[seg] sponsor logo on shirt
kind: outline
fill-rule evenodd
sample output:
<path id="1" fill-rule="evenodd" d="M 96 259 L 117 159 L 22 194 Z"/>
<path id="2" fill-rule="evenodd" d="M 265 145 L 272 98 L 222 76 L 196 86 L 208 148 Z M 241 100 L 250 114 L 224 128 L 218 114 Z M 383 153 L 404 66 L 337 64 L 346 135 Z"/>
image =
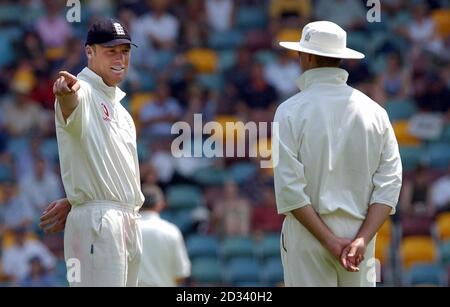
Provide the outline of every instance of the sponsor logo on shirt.
<path id="1" fill-rule="evenodd" d="M 110 114 L 109 115 L 109 110 L 105 104 L 103 103 L 101 103 L 103 110 L 103 120 L 106 121 L 111 121 Z"/>

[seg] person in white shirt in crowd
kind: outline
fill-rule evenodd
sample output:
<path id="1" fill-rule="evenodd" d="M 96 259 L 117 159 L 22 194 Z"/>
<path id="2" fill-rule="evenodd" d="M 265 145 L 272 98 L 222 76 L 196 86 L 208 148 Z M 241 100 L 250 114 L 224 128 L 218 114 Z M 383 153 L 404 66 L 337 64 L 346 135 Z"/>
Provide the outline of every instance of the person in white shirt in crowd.
<path id="1" fill-rule="evenodd" d="M 281 97 L 287 98 L 292 95 L 296 93 L 298 89 L 296 83 L 296 81 L 301 72 L 299 65 L 290 57 L 289 52 L 285 50 L 280 48 L 278 51 L 278 56 L 276 62 L 271 62 L 265 65 L 264 70 L 264 74 L 266 79 L 269 84 L 275 87 Z"/>
<path id="2" fill-rule="evenodd" d="M 3 219 L 3 225 L 6 229 L 10 229 L 18 227 L 23 227 L 30 226 L 33 222 L 35 217 L 34 210 L 32 206 L 20 192 L 17 183 L 14 179 L 10 179 L 3 183 L 3 200 L 0 201 L 0 223 Z"/>
<path id="3" fill-rule="evenodd" d="M 145 201 L 142 207 L 141 212 L 142 217 L 139 221 L 140 227 L 142 231 L 143 245 L 143 250 L 139 272 L 139 286 L 146 287 L 171 287 L 181 285 L 186 278 L 190 276 L 191 264 L 186 249 L 182 234 L 176 225 L 162 219 L 159 214 L 165 208 L 165 202 L 163 193 L 159 187 L 155 186 L 143 186 L 143 192 L 145 197 Z"/>
<path id="4" fill-rule="evenodd" d="M 37 256 L 45 270 L 49 271 L 53 269 L 56 261 L 54 256 L 47 248 L 44 244 L 37 240 L 28 239 L 26 228 L 20 227 L 14 229 L 14 245 L 11 246 L 5 249 L 2 256 L 3 271 L 10 279 L 13 285 L 23 280 L 29 275 L 31 267 L 30 266 L 30 261 Z"/>
<path id="5" fill-rule="evenodd" d="M 71 265 L 73 258 L 79 261 L 79 274 L 70 275 L 69 282 L 71 286 L 137 286 L 137 276 L 139 268 L 142 243 L 141 233 L 137 223 L 138 211 L 144 200 L 141 190 L 139 165 L 136 140 L 136 130 L 132 117 L 120 102 L 126 95 L 118 86 L 126 77 L 129 64 L 132 43 L 128 30 L 118 21 L 111 18 L 105 18 L 94 21 L 88 32 L 85 49 L 88 60 L 88 67 L 84 68 L 76 77 L 66 72 L 60 72 L 60 76 L 55 83 L 53 90 L 56 97 L 55 108 L 55 116 L 61 175 L 67 198 L 53 202 L 43 213 L 40 226 L 48 233 L 64 230 L 64 253 L 67 266 Z"/>
<path id="6" fill-rule="evenodd" d="M 280 42 L 281 46 L 298 52 L 303 73 L 298 81 L 300 92 L 281 104 L 276 111 L 274 122 L 278 123 L 280 129 L 274 129 L 272 149 L 278 150 L 278 163 L 274 165 L 274 180 L 278 213 L 286 215 L 281 234 L 281 251 L 285 286 L 375 286 L 375 263 L 374 254 L 376 233 L 389 215 L 395 212 L 402 181 L 402 170 L 397 141 L 385 110 L 379 105 L 361 92 L 347 85 L 348 72 L 339 68 L 342 59 L 362 59 L 365 55 L 346 47 L 346 32 L 336 24 L 328 21 L 318 21 L 305 25 L 300 42 Z"/>
<path id="7" fill-rule="evenodd" d="M 434 182 L 431 188 L 431 196 L 433 204 L 437 212 L 438 213 L 450 211 L 450 165 L 449 163 L 447 174 L 441 177 Z"/>
<path id="8" fill-rule="evenodd" d="M 205 0 L 205 9 L 207 21 L 208 24 L 214 31 L 221 32 L 230 30 L 233 26 L 235 9 L 234 6 L 234 2 L 231 0 Z"/>
<path id="9" fill-rule="evenodd" d="M 26 200 L 34 209 L 36 216 L 39 216 L 48 204 L 55 199 L 59 199 L 64 195 L 60 181 L 56 174 L 48 168 L 46 160 L 41 156 L 34 157 L 34 171 L 20 181 L 20 189 L 21 193 Z"/>

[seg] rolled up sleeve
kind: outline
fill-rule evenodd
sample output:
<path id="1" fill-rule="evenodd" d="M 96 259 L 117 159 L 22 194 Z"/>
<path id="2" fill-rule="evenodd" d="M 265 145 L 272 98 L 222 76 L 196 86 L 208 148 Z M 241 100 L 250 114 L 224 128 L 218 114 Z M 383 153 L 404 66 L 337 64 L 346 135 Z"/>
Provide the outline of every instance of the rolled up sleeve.
<path id="1" fill-rule="evenodd" d="M 398 202 L 402 181 L 402 166 L 397 141 L 391 124 L 388 122 L 386 131 L 384 135 L 384 145 L 382 151 L 378 168 L 374 175 L 372 180 L 374 187 L 371 198 L 370 204 L 380 203 L 392 207 L 391 214 L 395 214 L 396 207 Z"/>
<path id="2" fill-rule="evenodd" d="M 290 124 L 288 116 L 283 116 L 281 111 L 277 110 L 274 121 L 276 124 L 273 134 L 272 143 L 272 150 L 276 151 L 278 158 L 274 166 L 274 182 L 278 214 L 285 214 L 291 211 L 305 206 L 310 204 L 310 198 L 305 192 L 305 188 L 307 184 L 304 171 L 304 167 L 298 154 L 300 144 L 297 144 L 293 134 L 292 128 Z"/>

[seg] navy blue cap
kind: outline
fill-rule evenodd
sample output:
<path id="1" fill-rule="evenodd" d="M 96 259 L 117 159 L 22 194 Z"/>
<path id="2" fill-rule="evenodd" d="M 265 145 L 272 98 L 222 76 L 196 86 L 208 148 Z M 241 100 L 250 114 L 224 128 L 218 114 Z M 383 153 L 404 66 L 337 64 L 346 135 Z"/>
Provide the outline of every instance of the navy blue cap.
<path id="1" fill-rule="evenodd" d="M 93 23 L 89 29 L 85 45 L 90 45 L 97 44 L 101 45 L 105 47 L 113 47 L 122 44 L 130 44 L 138 47 L 132 43 L 131 38 L 128 31 L 125 26 L 118 21 L 112 18 L 103 18 L 97 20 Z"/>

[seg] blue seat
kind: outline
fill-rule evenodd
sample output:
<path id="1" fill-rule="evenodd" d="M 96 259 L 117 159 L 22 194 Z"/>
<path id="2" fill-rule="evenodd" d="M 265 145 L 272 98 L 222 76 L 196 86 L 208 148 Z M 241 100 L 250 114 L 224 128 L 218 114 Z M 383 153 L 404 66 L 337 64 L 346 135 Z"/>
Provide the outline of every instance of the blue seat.
<path id="1" fill-rule="evenodd" d="M 443 242 L 439 247 L 439 250 L 440 260 L 444 267 L 450 267 L 450 241 L 445 241 L 447 242 Z"/>
<path id="2" fill-rule="evenodd" d="M 247 6 L 243 5 L 238 8 L 236 15 L 236 24 L 239 29 L 246 31 L 256 29 L 263 29 L 267 25 L 268 21 L 267 10 L 262 6 Z"/>
<path id="3" fill-rule="evenodd" d="M 235 257 L 250 257 L 254 256 L 254 244 L 252 240 L 248 237 L 243 237 L 238 236 L 234 237 L 226 237 L 222 243 L 221 252 L 222 257 L 226 260 Z"/>
<path id="4" fill-rule="evenodd" d="M 227 174 L 224 170 L 213 168 L 207 167 L 209 168 L 204 168 L 199 170 L 192 176 L 196 183 L 197 183 L 203 186 L 219 186 L 224 184 L 227 179 Z"/>
<path id="5" fill-rule="evenodd" d="M 441 286 L 444 285 L 444 276 L 443 269 L 439 265 L 435 264 L 416 264 L 409 270 L 408 275 L 408 285 L 412 286 L 427 285 Z"/>
<path id="6" fill-rule="evenodd" d="M 262 281 L 269 286 L 274 286 L 282 282 L 283 282 L 284 278 L 283 268 L 282 266 L 281 259 L 277 258 L 272 258 L 270 259 L 264 263 L 262 271 L 261 276 Z"/>
<path id="7" fill-rule="evenodd" d="M 219 57 L 219 61 L 218 68 L 220 72 L 223 72 L 229 70 L 227 69 L 231 69 L 236 62 L 236 52 L 233 50 L 223 50 L 225 51 L 221 51 L 218 53 Z"/>
<path id="8" fill-rule="evenodd" d="M 228 31 L 219 32 L 211 31 L 208 37 L 208 46 L 212 49 L 218 50 L 231 49 L 235 49 L 239 47 L 243 44 L 244 40 L 244 35 L 240 32 L 236 30 L 232 30 Z"/>
<path id="9" fill-rule="evenodd" d="M 189 185 L 176 185 L 170 186 L 167 190 L 167 199 L 168 205 L 170 209 L 178 210 L 185 209 L 191 209 L 201 205 L 202 199 L 202 195 L 200 189 L 195 186 Z"/>
<path id="10" fill-rule="evenodd" d="M 421 162 L 424 151 L 421 147 L 400 147 L 399 149 L 402 163 L 403 169 L 409 171 L 413 170 L 417 165 Z"/>
<path id="11" fill-rule="evenodd" d="M 441 140 L 443 142 L 450 143 L 450 124 L 449 124 L 445 126 L 442 133 Z"/>
<path id="12" fill-rule="evenodd" d="M 274 257 L 280 258 L 280 236 L 281 235 L 273 233 L 275 234 L 267 234 L 262 240 L 256 247 L 257 253 L 261 259 L 265 259 L 269 258 Z"/>
<path id="13" fill-rule="evenodd" d="M 215 90 L 219 91 L 223 89 L 224 85 L 224 80 L 222 75 L 220 74 L 199 74 L 196 81 L 200 84 L 203 88 L 211 90 Z"/>
<path id="14" fill-rule="evenodd" d="M 257 170 L 257 166 L 255 164 L 247 162 L 239 162 L 241 163 L 236 163 L 232 165 L 228 171 L 228 176 L 234 181 L 239 184 L 242 183 L 246 182 L 255 174 Z"/>
<path id="15" fill-rule="evenodd" d="M 193 259 L 199 257 L 218 257 L 219 245 L 217 237 L 209 235 L 201 235 L 195 234 L 188 237 L 186 241 L 187 250 L 189 255 L 190 259 Z"/>
<path id="16" fill-rule="evenodd" d="M 58 147 L 56 138 L 48 138 L 43 141 L 43 142 L 40 149 L 43 156 L 51 161 L 56 161 L 58 158 Z"/>
<path id="17" fill-rule="evenodd" d="M 426 158 L 428 163 L 429 163 L 430 167 L 440 169 L 446 169 L 448 166 L 450 162 L 450 144 L 446 143 L 436 143 L 434 144 L 430 144 L 427 148 L 424 153 L 424 157 Z"/>
<path id="18" fill-rule="evenodd" d="M 416 113 L 417 109 L 417 108 L 413 102 L 408 100 L 391 100 L 387 102 L 386 106 L 386 110 L 388 114 L 391 121 L 393 121 L 412 118 L 411 117 Z"/>
<path id="19" fill-rule="evenodd" d="M 201 285 L 219 285 L 223 283 L 222 268 L 221 264 L 218 259 L 214 258 L 196 258 L 198 259 L 193 259 L 192 263 L 191 276 L 195 281 Z"/>
<path id="20" fill-rule="evenodd" d="M 240 257 L 231 259 L 226 268 L 225 276 L 226 274 L 226 279 L 231 285 L 235 285 L 238 283 L 244 283 L 242 282 L 251 283 L 260 283 L 260 277 L 261 267 L 259 263 L 253 258 L 244 258 Z"/>

